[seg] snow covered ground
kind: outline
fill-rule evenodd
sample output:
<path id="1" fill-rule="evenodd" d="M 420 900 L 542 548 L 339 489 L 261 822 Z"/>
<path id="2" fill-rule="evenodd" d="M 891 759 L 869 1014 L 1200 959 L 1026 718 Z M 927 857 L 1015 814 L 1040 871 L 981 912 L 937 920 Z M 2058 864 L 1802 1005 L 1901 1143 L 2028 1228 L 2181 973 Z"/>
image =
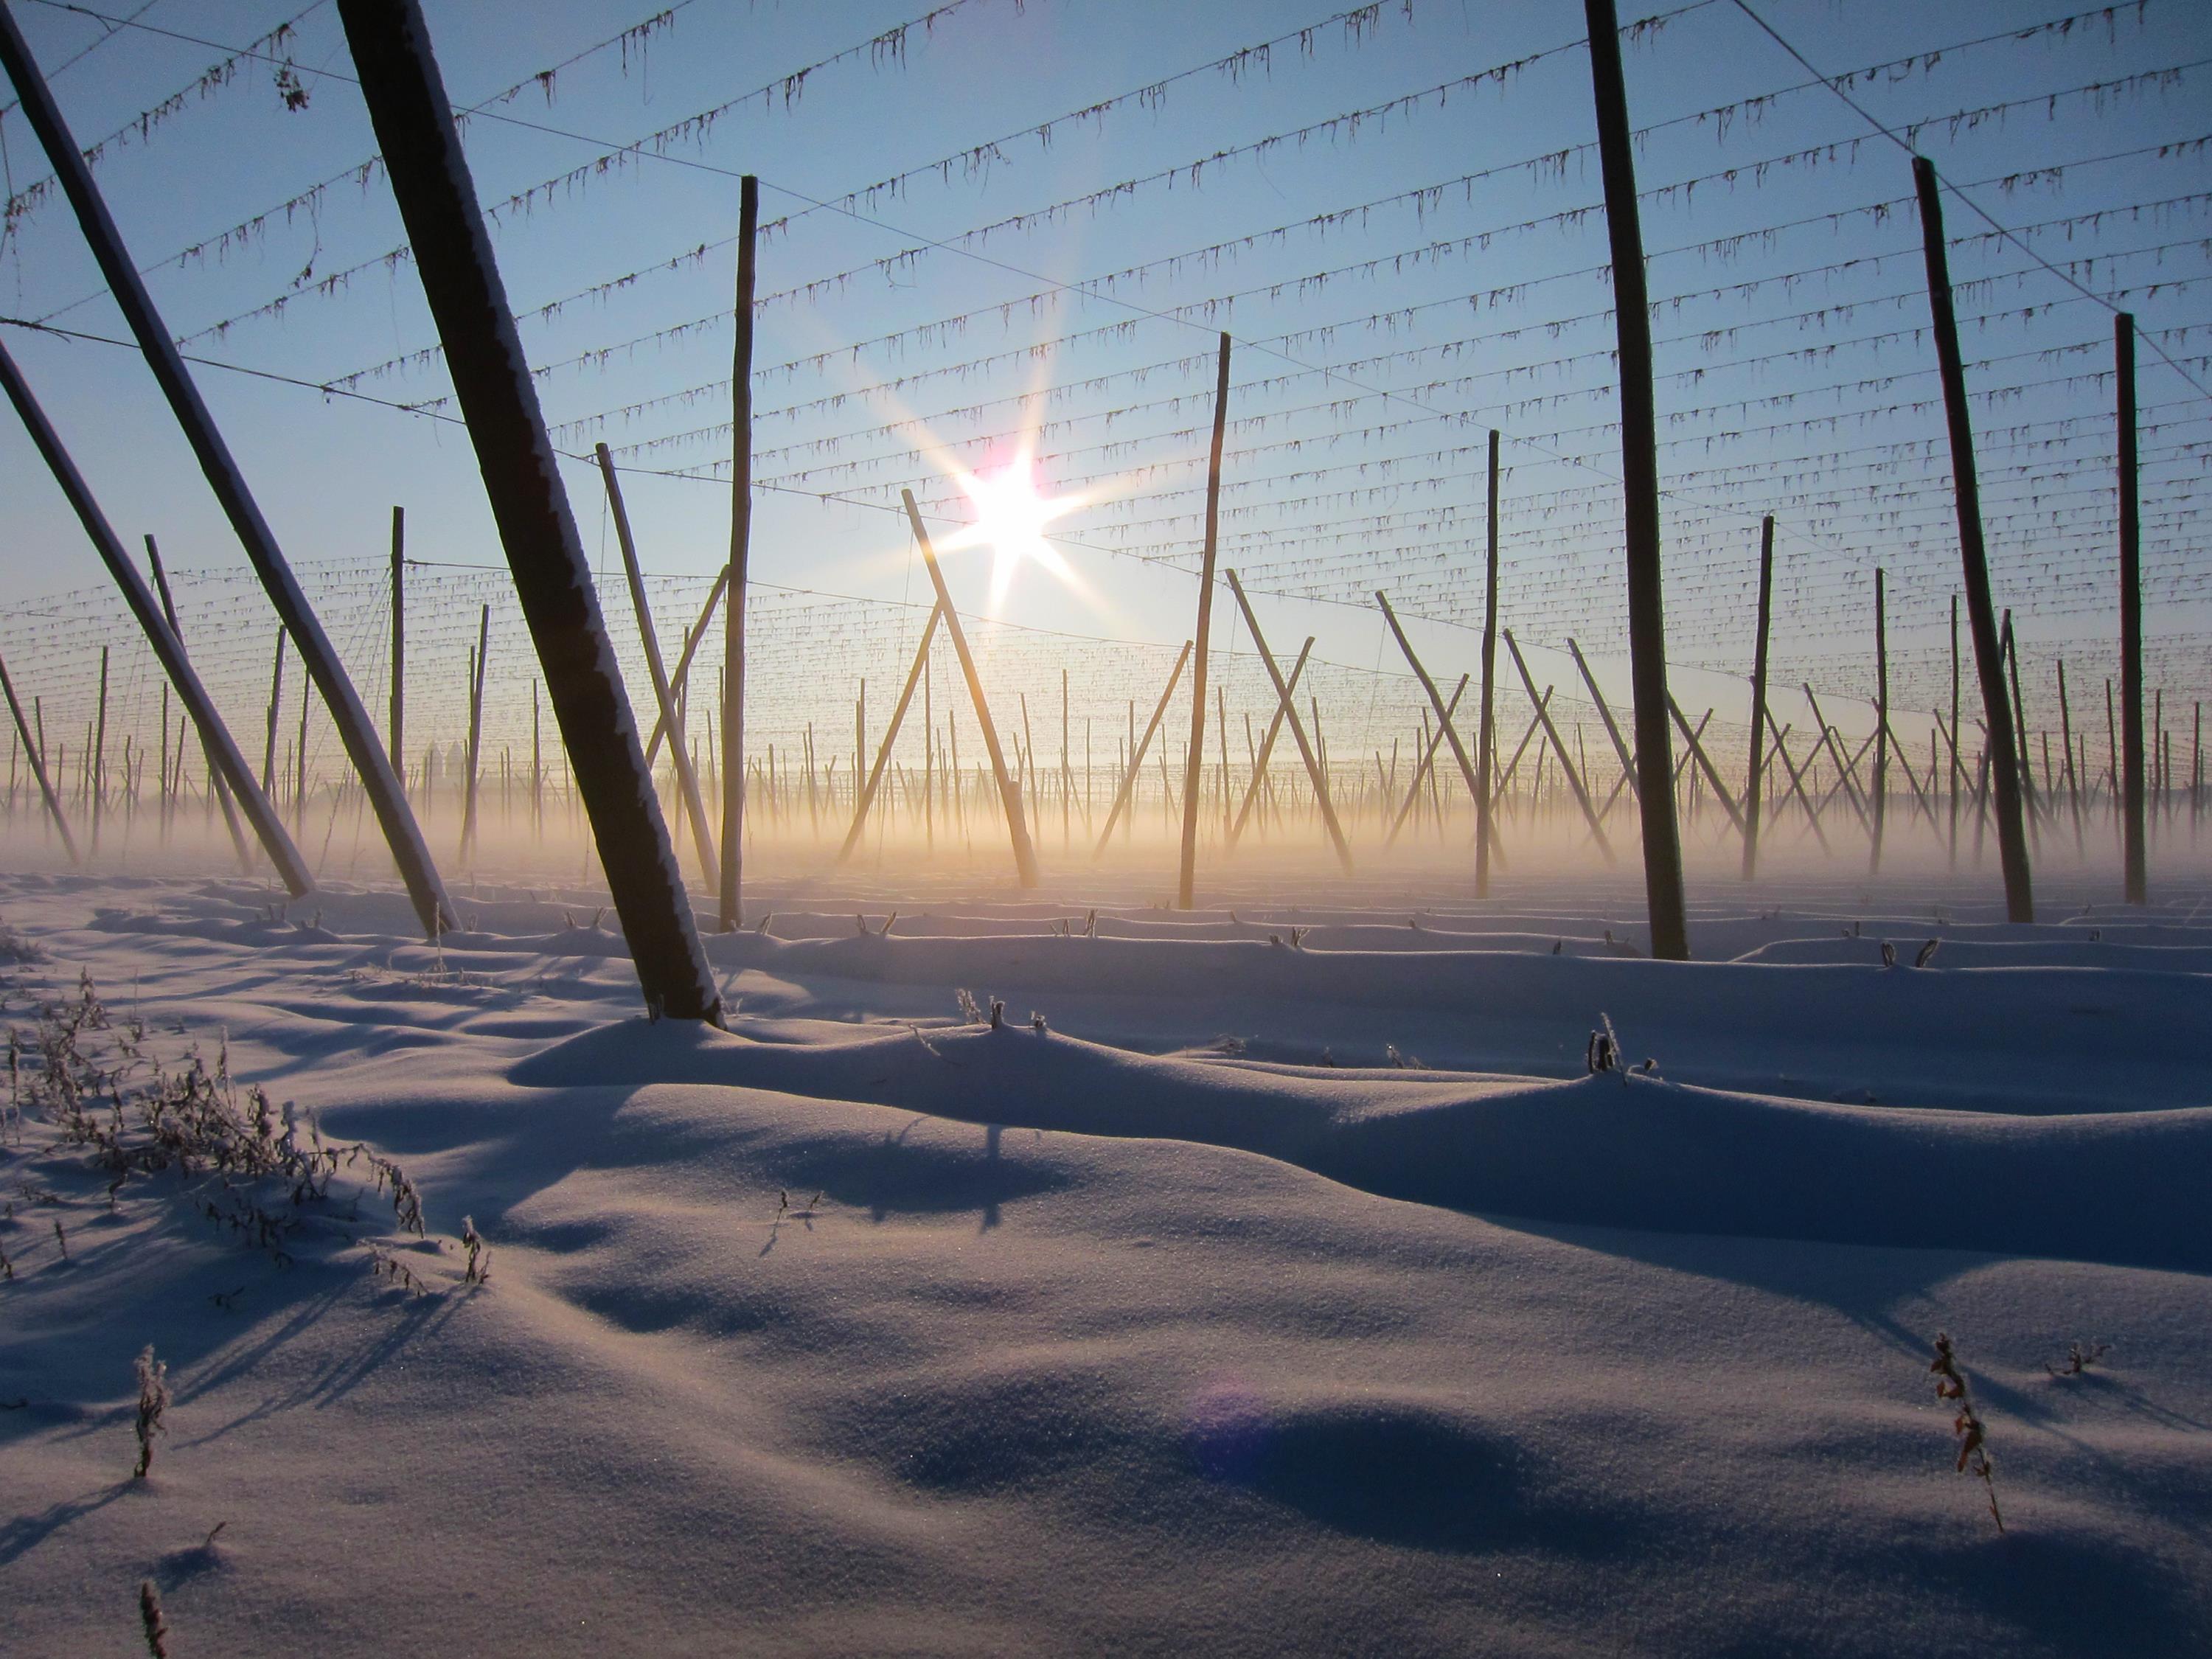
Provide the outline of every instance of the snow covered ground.
<path id="1" fill-rule="evenodd" d="M 470 933 L 425 948 L 392 892 L 326 893 L 287 914 L 247 882 L 27 875 L 0 878 L 0 917 L 42 955 L 0 970 L 22 1089 L 39 1086 L 40 1008 L 105 1003 L 78 1044 L 127 1098 L 193 1049 L 335 1143 L 365 1143 L 420 1189 L 427 1236 L 414 1237 L 358 1158 L 262 1248 L 211 1173 L 112 1176 L 33 1109 L 0 1155 L 0 1653 L 65 1656 L 141 1653 L 139 1583 L 157 1584 L 176 1653 L 2181 1653 L 2212 1650 L 2211 911 L 2191 894 L 2135 915 L 2046 892 L 2047 926 L 2007 927 L 1930 882 L 1797 888 L 1693 917 L 1694 963 L 1645 961 L 1633 890 L 1559 884 L 1542 902 L 1240 901 L 1182 916 L 1097 894 L 1021 904 L 985 890 L 786 886 L 765 931 L 708 940 L 737 1010 L 727 1034 L 642 1019 L 628 964 L 587 893 L 482 888 L 461 899 Z M 2001 1533 L 1928 1370 L 1937 1332 L 1952 1334 L 1988 1436 Z M 173 1390 L 147 1479 L 136 1480 L 134 1356 L 151 1343 Z M 1586 1042 L 1605 1018 L 1642 1073 L 1586 1073 Z M 464 1216 L 489 1245 L 489 1283 L 465 1283 Z M 1006 1002 L 1005 1029 L 962 1021 L 959 992 Z M 2110 1345 L 2087 1370 L 2060 1376 L 2069 1343 Z"/>

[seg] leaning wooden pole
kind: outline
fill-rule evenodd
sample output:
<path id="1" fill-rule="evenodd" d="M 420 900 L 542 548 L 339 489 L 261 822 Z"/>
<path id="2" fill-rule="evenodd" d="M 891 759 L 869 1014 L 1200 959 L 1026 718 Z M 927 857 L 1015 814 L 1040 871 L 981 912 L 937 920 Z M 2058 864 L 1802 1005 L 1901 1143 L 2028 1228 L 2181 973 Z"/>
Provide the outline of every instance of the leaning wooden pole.
<path id="1" fill-rule="evenodd" d="M 1219 334 L 1216 392 L 1204 521 L 1204 541 L 1196 623 L 1190 736 L 1186 759 L 1179 870 L 1177 908 L 1187 911 L 1194 907 L 1194 872 L 1203 751 L 1211 613 L 1218 544 L 1218 512 L 1232 338 L 1224 330 Z"/>
<path id="2" fill-rule="evenodd" d="M 1530 673 L 1510 629 L 1505 629 L 1503 635 L 1527 695 L 1533 706 L 1592 836 L 1608 865 L 1614 862 L 1615 855 L 1584 785 L 1547 710 L 1546 701 L 1539 698 Z M 1657 785 L 1668 798 L 1671 819 L 1673 789 L 1672 772 Z M 1647 773 L 1638 781 L 1647 792 L 1651 781 Z M 1643 735 L 1639 730 L 1638 758 L 1645 752 Z"/>
<path id="3" fill-rule="evenodd" d="M 1229 570 L 1225 577 L 1277 695 L 1279 707 L 1287 720 L 1316 794 L 1320 816 L 1344 871 L 1349 875 L 1354 867 L 1352 855 L 1329 794 L 1325 771 L 1297 714 L 1292 696 L 1267 645 L 1235 571 Z"/>
<path id="4" fill-rule="evenodd" d="M 902 502 L 930 576 L 971 698 L 1006 817 L 1020 886 L 1031 889 L 1038 884 L 1038 871 L 1018 789 L 1008 773 L 998 734 L 967 642 L 945 579 L 911 490 L 902 489 Z"/>
<path id="5" fill-rule="evenodd" d="M 1912 158 L 1934 331 L 1947 415 L 1963 574 L 1977 670 L 1990 741 L 1991 779 L 2008 920 L 2016 922 L 2033 921 L 2033 899 L 2014 724 L 2006 691 L 1996 621 L 1990 588 L 1971 423 L 1936 170 L 1925 157 Z"/>
<path id="6" fill-rule="evenodd" d="M 313 877 L 198 678 L 168 628 L 150 592 L 4 349 L 0 349 L 0 381 L 118 588 L 210 754 L 220 767 L 288 891 L 297 898 L 313 890 Z"/>
<path id="7" fill-rule="evenodd" d="M 1649 299 L 1615 0 L 1585 0 L 1601 163 L 1607 219 L 1619 350 L 1625 536 L 1638 784 L 1652 956 L 1660 959 L 1686 960 L 1689 955 L 1685 889 L 1675 808 L 1665 649 L 1656 422 Z"/>
<path id="8" fill-rule="evenodd" d="M 1450 718 L 1450 711 L 1430 673 L 1418 658 L 1384 592 L 1376 589 L 1375 596 L 1395 640 L 1413 671 L 1437 719 L 1441 733 L 1447 741 L 1478 812 L 1482 811 L 1482 789 L 1474 762 L 1470 759 Z"/>
<path id="9" fill-rule="evenodd" d="M 1252 773 L 1247 791 L 1227 835 L 1225 854 L 1233 854 L 1260 799 L 1284 717 L 1284 704 L 1279 702 L 1252 760 Z M 1287 690 L 1294 693 L 1316 641 L 1310 635 L 1304 641 L 1287 678 Z M 1250 746 L 1249 714 L 1247 718 L 1247 742 Z"/>
<path id="10" fill-rule="evenodd" d="M 729 572 L 730 594 L 725 618 L 725 656 L 721 714 L 724 752 L 718 919 L 722 932 L 736 931 L 742 921 L 742 859 L 744 841 L 746 660 L 744 629 L 751 506 L 752 372 L 758 206 L 758 179 L 748 173 L 740 179 L 740 217 L 734 310 L 732 464 Z"/>
<path id="11" fill-rule="evenodd" d="M 1143 760 L 1158 732 L 1193 650 L 1192 642 L 1187 641 L 1180 650 L 1167 684 L 1141 735 L 1130 750 L 1127 764 L 1092 854 L 1094 860 L 1103 855 L 1116 825 L 1130 805 L 1135 786 L 1140 775 Z"/>
<path id="12" fill-rule="evenodd" d="M 722 1009 L 646 764 L 581 539 L 565 491 L 459 137 L 418 0 L 340 0 L 339 12 L 478 463 L 599 857 L 648 1008 L 660 1015 L 719 1022 Z"/>
<path id="13" fill-rule="evenodd" d="M 72 866 L 82 866 L 82 859 L 67 821 L 63 807 L 46 772 L 42 748 L 27 726 L 3 660 L 0 660 L 0 691 L 4 693 L 13 722 L 50 817 L 58 833 Z"/>
<path id="14" fill-rule="evenodd" d="M 670 752 L 702 873 L 711 886 L 719 878 L 719 861 L 690 754 L 684 736 L 684 722 L 663 662 L 624 500 L 609 447 L 602 441 L 594 449 L 609 501 L 661 725 L 671 732 Z"/>
<path id="15" fill-rule="evenodd" d="M 2145 753 L 2142 712 L 2143 690 L 2135 331 L 2133 314 L 2122 312 L 2114 319 L 2117 396 L 2120 650 L 2120 701 L 2122 836 L 2124 902 L 2140 905 L 2148 902 Z"/>
<path id="16" fill-rule="evenodd" d="M 343 745 L 370 799 L 422 927 L 430 935 L 454 925 L 453 914 L 421 832 L 366 710 L 191 377 L 100 197 L 79 146 L 69 131 L 4 1 L 0 0 L 0 66 L 5 67 L 112 294 L 254 569 L 332 714 Z"/>
<path id="17" fill-rule="evenodd" d="M 1768 514 L 1762 520 L 1752 702 L 1749 767 L 1745 793 L 1742 877 L 1747 882 L 1755 879 L 1765 764 L 1764 745 L 1768 678 L 1774 518 Z"/>
<path id="18" fill-rule="evenodd" d="M 910 670 L 890 716 L 876 757 L 860 794 L 853 822 L 833 863 L 839 866 L 847 861 L 858 845 L 912 698 L 927 670 L 931 647 L 940 617 L 940 607 L 933 606 L 924 628 Z"/>

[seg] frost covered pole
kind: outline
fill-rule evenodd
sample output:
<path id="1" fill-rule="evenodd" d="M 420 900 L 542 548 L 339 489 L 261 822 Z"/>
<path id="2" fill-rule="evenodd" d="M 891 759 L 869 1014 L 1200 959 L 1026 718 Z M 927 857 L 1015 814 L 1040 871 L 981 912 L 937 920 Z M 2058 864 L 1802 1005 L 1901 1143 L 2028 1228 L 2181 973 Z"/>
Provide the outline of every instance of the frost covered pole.
<path id="1" fill-rule="evenodd" d="M 1762 520 L 1752 702 L 1749 768 L 1745 794 L 1742 877 L 1747 882 L 1755 878 L 1765 763 L 1763 751 L 1766 715 L 1774 518 L 1769 514 Z"/>
<path id="2" fill-rule="evenodd" d="M 422 928 L 430 934 L 453 924 L 453 912 L 422 837 L 359 697 L 291 569 L 159 315 L 93 180 L 88 165 L 64 123 L 7 6 L 0 0 L 0 56 L 112 294 L 258 578 L 325 701 L 350 760 L 362 780 Z"/>
<path id="3" fill-rule="evenodd" d="M 1675 812 L 1665 650 L 1656 422 L 1648 289 L 1614 0 L 1585 0 L 1601 166 L 1606 201 L 1619 349 L 1622 462 L 1633 716 L 1651 953 L 1656 959 L 1686 960 L 1690 955 L 1679 830 Z"/>
<path id="4" fill-rule="evenodd" d="M 2015 923 L 2033 921 L 2033 898 L 2014 724 L 2007 699 L 1996 621 L 1990 594 L 1972 437 L 1936 174 L 1931 161 L 1916 155 L 1913 163 L 1934 331 L 1946 409 L 1962 567 L 1970 628 L 1989 738 L 1990 776 L 2008 919 Z"/>
<path id="5" fill-rule="evenodd" d="M 735 931 L 742 919 L 742 850 L 744 805 L 745 599 L 750 546 L 751 481 L 751 390 L 758 202 L 758 179 L 747 173 L 740 180 L 740 220 L 734 313 L 732 525 L 729 556 L 730 599 L 726 611 L 721 716 L 724 752 L 718 921 L 723 932 Z"/>
<path id="6" fill-rule="evenodd" d="M 2135 332 L 2133 314 L 2122 312 L 2115 319 L 2116 392 L 2119 549 L 2121 797 L 2124 902 L 2133 905 L 2147 903 L 2147 846 L 2145 829 L 2145 772 L 2142 696 L 2142 623 Z"/>
<path id="7" fill-rule="evenodd" d="M 153 597 L 5 349 L 0 348 L 0 381 L 109 572 L 199 732 L 204 748 L 224 773 L 280 877 L 294 897 L 313 890 L 313 878 L 263 792 L 255 783 L 247 763 L 165 621 Z"/>
<path id="8" fill-rule="evenodd" d="M 58 833 L 72 865 L 81 865 L 82 861 L 59 799 L 49 779 L 41 746 L 35 739 L 25 719 L 3 660 L 0 660 L 0 692 L 4 692 L 13 721 L 50 817 Z"/>
<path id="9" fill-rule="evenodd" d="M 1007 821 L 1020 886 L 1030 889 L 1037 885 L 1038 873 L 1018 788 L 1008 775 L 1000 744 L 966 639 L 939 565 L 911 490 L 902 489 L 902 501 L 927 570 L 971 698 Z"/>
<path id="10" fill-rule="evenodd" d="M 339 12 L 452 377 L 608 885 L 649 1009 L 670 1017 L 720 1022 L 722 1009 L 655 794 L 569 502 L 556 471 L 556 461 L 417 0 L 340 0 Z"/>
<path id="11" fill-rule="evenodd" d="M 1187 911 L 1193 908 L 1200 793 L 1201 782 L 1211 613 L 1217 555 L 1219 498 L 1232 339 L 1225 330 L 1219 334 L 1215 404 L 1206 499 L 1204 538 L 1196 624 L 1190 736 L 1186 759 L 1177 907 Z"/>

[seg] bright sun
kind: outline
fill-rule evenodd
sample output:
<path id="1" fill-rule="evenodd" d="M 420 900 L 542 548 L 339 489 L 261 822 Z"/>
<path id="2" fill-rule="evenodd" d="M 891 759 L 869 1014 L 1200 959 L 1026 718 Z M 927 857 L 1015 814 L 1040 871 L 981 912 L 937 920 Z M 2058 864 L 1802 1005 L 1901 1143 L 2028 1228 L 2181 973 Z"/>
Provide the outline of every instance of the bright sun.
<path id="1" fill-rule="evenodd" d="M 1016 570 L 1025 561 L 1033 561 L 1065 581 L 1072 577 L 1063 560 L 1044 535 L 1047 526 L 1084 506 L 1085 498 L 1079 495 L 1046 496 L 1037 488 L 1032 455 L 1024 451 L 1003 468 L 980 472 L 960 471 L 957 481 L 975 507 L 975 522 L 942 542 L 946 550 L 972 546 L 988 547 L 994 553 L 990 601 L 994 611 L 1004 597 Z"/>

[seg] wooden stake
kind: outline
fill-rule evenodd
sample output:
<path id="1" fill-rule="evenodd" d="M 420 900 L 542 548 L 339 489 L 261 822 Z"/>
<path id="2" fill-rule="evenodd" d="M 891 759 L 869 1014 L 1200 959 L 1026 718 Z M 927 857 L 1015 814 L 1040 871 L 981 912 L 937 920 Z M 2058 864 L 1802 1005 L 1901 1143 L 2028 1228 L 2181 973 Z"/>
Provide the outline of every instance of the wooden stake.
<path id="1" fill-rule="evenodd" d="M 1409 788 L 1400 808 L 1394 816 L 1385 839 L 1385 850 L 1394 845 L 1408 815 L 1412 813 L 1419 800 L 1421 792 L 1431 774 L 1436 755 L 1443 740 L 1451 713 L 1455 712 L 1470 680 L 1463 672 L 1449 702 L 1445 705 L 1443 721 L 1432 735 L 1425 736 Z M 1477 799 L 1479 811 L 1482 798 L 1478 792 Z M 1387 791 L 1390 785 L 1386 778 L 1383 785 Z"/>
<path id="2" fill-rule="evenodd" d="M 1766 695 L 1770 662 L 1769 651 L 1774 531 L 1775 521 L 1771 514 L 1762 518 L 1752 702 L 1749 764 L 1744 798 L 1742 877 L 1747 882 L 1755 879 L 1765 764 L 1763 747 L 1766 722 Z"/>
<path id="3" fill-rule="evenodd" d="M 1484 623 L 1480 658 L 1480 702 L 1476 770 L 1483 783 L 1476 796 L 1476 897 L 1489 896 L 1492 854 L 1495 838 L 1492 785 L 1495 763 L 1494 685 L 1495 647 L 1499 610 L 1500 434 L 1493 428 L 1487 439 L 1486 538 Z"/>
<path id="4" fill-rule="evenodd" d="M 1344 871 L 1349 874 L 1353 866 L 1352 856 L 1329 795 L 1326 776 L 1316 753 L 1298 716 L 1291 694 L 1261 633 L 1234 569 L 1226 573 L 1228 583 L 1237 602 L 1242 617 L 1255 641 L 1270 679 L 1277 693 L 1279 706 L 1285 715 L 1314 788 L 1319 813 Z"/>
<path id="5" fill-rule="evenodd" d="M 1224 856 L 1233 854 L 1260 796 L 1272 757 L 1272 751 L 1283 723 L 1283 704 L 1279 702 L 1253 759 L 1250 782 L 1243 802 L 1228 832 Z M 1304 640 L 1287 681 L 1287 690 L 1294 693 L 1316 640 L 1310 635 Z M 1247 744 L 1249 750 L 1251 744 L 1249 714 L 1247 718 Z"/>
<path id="6" fill-rule="evenodd" d="M 879 748 L 857 803 L 854 817 L 834 862 L 841 866 L 849 858 L 863 833 L 868 813 L 890 759 L 890 753 L 917 685 L 926 672 L 930 649 L 941 613 L 941 606 L 933 606 L 927 620 L 909 673 L 892 711 Z"/>
<path id="7" fill-rule="evenodd" d="M 2140 550 L 2139 478 L 2136 418 L 2135 325 L 2132 313 L 2120 313 L 2115 318 L 2116 407 L 2118 458 L 2120 653 L 2121 805 L 2124 902 L 2141 906 L 2148 902 Z"/>
<path id="8" fill-rule="evenodd" d="M 469 692 L 469 729 L 465 758 L 465 793 L 459 859 L 466 866 L 473 856 L 477 835 L 483 693 L 487 665 L 489 605 L 481 607 L 479 640 L 471 658 Z"/>
<path id="9" fill-rule="evenodd" d="M 1543 702 L 1538 698 L 1532 678 L 1510 629 L 1501 631 L 1531 704 L 1536 708 L 1541 726 L 1595 842 L 1609 866 L 1617 860 L 1598 816 Z M 1656 787 L 1666 798 L 1668 823 L 1673 823 L 1672 770 L 1661 775 Z M 1646 791 L 1655 787 L 1648 769 L 1644 769 L 1639 781 Z M 1645 738 L 1639 722 L 1638 749 L 1639 760 L 1644 752 Z M 1663 742 L 1661 753 L 1668 752 Z"/>
<path id="10" fill-rule="evenodd" d="M 83 861 L 70 828 L 60 800 L 50 781 L 45 762 L 43 741 L 34 741 L 6 670 L 4 660 L 0 660 L 0 691 L 4 693 L 15 730 L 21 741 L 26 757 L 53 826 L 58 833 L 71 865 L 80 866 Z"/>
<path id="11" fill-rule="evenodd" d="M 1127 764 L 1092 854 L 1094 860 L 1103 855 L 1119 820 L 1130 805 L 1131 797 L 1140 773 L 1143 758 L 1159 727 L 1194 647 L 1191 642 L 1187 641 L 1179 653 L 1167 684 L 1145 728 L 1142 738 L 1133 743 L 1128 754 Z"/>
<path id="12" fill-rule="evenodd" d="M 1216 393 L 1205 511 L 1204 544 L 1194 641 L 1192 712 L 1185 769 L 1178 885 L 1177 908 L 1188 911 L 1194 906 L 1195 857 L 1202 769 L 1211 611 L 1217 552 L 1219 501 L 1231 349 L 1231 337 L 1224 330 L 1218 337 Z"/>

